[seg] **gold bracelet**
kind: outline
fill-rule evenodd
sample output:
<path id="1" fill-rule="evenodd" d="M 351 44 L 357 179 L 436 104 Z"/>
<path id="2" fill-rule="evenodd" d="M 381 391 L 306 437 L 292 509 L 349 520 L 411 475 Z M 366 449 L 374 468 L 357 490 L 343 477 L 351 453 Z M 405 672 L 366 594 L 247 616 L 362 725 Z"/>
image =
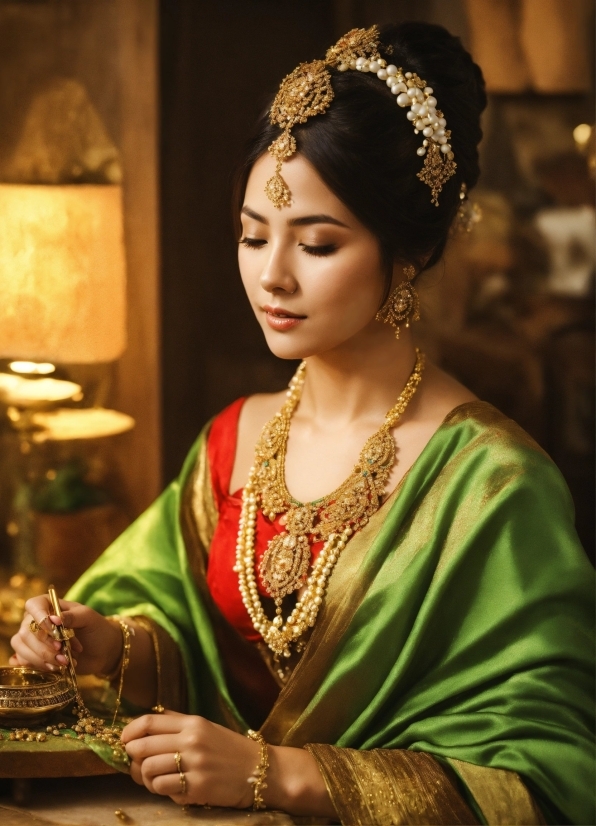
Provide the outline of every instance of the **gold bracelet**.
<path id="1" fill-rule="evenodd" d="M 123 657 L 123 649 L 122 649 L 113 668 L 109 673 L 103 672 L 97 673 L 96 676 L 100 679 L 109 682 L 111 685 L 119 676 L 121 669 Z M 119 616 L 110 616 L 105 618 L 112 624 L 119 623 Z"/>
<path id="2" fill-rule="evenodd" d="M 268 744 L 260 733 L 249 729 L 247 733 L 248 738 L 260 744 L 260 756 L 259 763 L 253 774 L 248 778 L 248 782 L 254 786 L 254 793 L 253 810 L 261 810 L 266 808 L 261 792 L 267 788 L 266 776 L 269 766 Z"/>
<path id="3" fill-rule="evenodd" d="M 117 716 L 120 708 L 122 696 L 125 672 L 130 662 L 131 636 L 134 636 L 134 629 L 120 617 L 116 617 L 122 631 L 123 639 L 123 646 L 122 661 L 120 669 L 120 675 L 119 684 L 112 723 L 113 728 L 115 725 Z"/>

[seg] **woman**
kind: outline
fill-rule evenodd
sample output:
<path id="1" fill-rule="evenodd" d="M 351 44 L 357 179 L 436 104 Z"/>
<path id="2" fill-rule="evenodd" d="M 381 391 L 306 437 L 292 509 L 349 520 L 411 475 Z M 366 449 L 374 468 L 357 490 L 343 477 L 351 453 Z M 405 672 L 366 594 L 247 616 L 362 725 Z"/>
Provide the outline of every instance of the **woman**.
<path id="1" fill-rule="evenodd" d="M 239 263 L 244 286 L 271 350 L 280 358 L 305 360 L 287 392 L 237 400 L 202 432 L 177 481 L 82 577 L 63 604 L 80 672 L 106 675 L 136 705 L 159 712 L 137 717 L 123 732 L 134 780 L 181 803 L 266 807 L 349 823 L 591 823 L 591 571 L 574 533 L 570 496 L 554 464 L 518 426 L 429 363 L 415 349 L 409 324 L 417 317 L 416 274 L 439 260 L 462 199 L 478 178 L 479 117 L 486 101 L 481 73 L 456 39 L 438 26 L 409 24 L 349 33 L 322 60 L 302 65 L 285 79 L 270 111 L 261 121 L 238 179 Z M 48 634 L 48 601 L 44 596 L 29 601 L 23 625 L 13 640 L 15 662 L 53 669 L 65 662 Z"/>

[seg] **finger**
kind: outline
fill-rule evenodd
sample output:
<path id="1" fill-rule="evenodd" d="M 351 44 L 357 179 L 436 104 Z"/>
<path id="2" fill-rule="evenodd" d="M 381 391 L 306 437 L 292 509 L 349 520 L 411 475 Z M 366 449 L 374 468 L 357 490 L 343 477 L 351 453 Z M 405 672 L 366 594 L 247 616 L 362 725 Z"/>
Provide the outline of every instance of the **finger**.
<path id="1" fill-rule="evenodd" d="M 154 785 L 154 780 L 161 776 L 168 775 L 173 773 L 178 777 L 179 783 L 178 793 L 182 793 L 182 789 L 180 785 L 180 775 L 176 763 L 175 754 L 171 753 L 169 754 L 162 754 L 144 759 L 140 764 L 141 774 L 143 782 L 146 788 L 155 793 L 158 793 Z"/>
<path id="2" fill-rule="evenodd" d="M 36 621 L 42 627 L 44 623 L 53 612 L 51 604 L 47 595 L 30 598 L 25 604 L 25 610 Z M 51 630 L 47 622 L 45 622 L 45 628 Z"/>
<path id="3" fill-rule="evenodd" d="M 35 666 L 31 663 L 27 661 L 23 658 L 20 658 L 16 653 L 9 658 L 9 665 L 17 667 L 34 668 Z"/>
<path id="4" fill-rule="evenodd" d="M 51 621 L 56 625 L 61 625 L 65 628 L 77 628 L 77 621 L 76 612 L 62 608 L 63 604 L 61 601 L 61 616 L 52 613 L 50 616 Z"/>
<path id="5" fill-rule="evenodd" d="M 180 775 L 177 771 L 176 773 L 156 776 L 150 781 L 154 792 L 161 795 L 166 795 L 171 797 L 181 804 L 187 803 L 189 798 L 188 789 L 188 778 L 186 778 L 186 794 L 183 794 Z M 195 802 L 203 802 L 201 801 L 192 801 Z"/>
<path id="6" fill-rule="evenodd" d="M 18 646 L 12 644 L 15 651 L 15 656 L 17 660 L 17 665 L 24 667 L 30 667 L 35 669 L 44 670 L 57 671 L 59 667 L 54 663 L 41 658 L 33 651 L 21 641 Z"/>
<path id="7" fill-rule="evenodd" d="M 141 762 L 137 761 L 132 761 L 129 768 L 131 776 L 136 783 L 140 785 L 144 785 L 144 781 L 142 773 L 142 766 Z"/>
<path id="8" fill-rule="evenodd" d="M 124 743 L 128 743 L 133 740 L 155 734 L 170 734 L 179 733 L 182 729 L 184 719 L 187 715 L 174 715 L 173 714 L 150 714 L 144 715 L 134 720 L 125 727 L 122 732 L 121 738 Z"/>
<path id="9" fill-rule="evenodd" d="M 45 616 L 44 621 L 45 625 L 42 623 L 38 623 L 31 614 L 25 612 L 20 627 L 20 632 L 32 634 L 38 638 L 45 641 L 46 640 L 51 639 L 48 626 L 51 625 L 48 614 Z M 31 627 L 34 622 L 37 627 L 37 630 Z"/>
<path id="10" fill-rule="evenodd" d="M 53 641 L 48 638 L 46 642 L 40 640 L 33 634 L 28 631 L 21 630 L 11 638 L 11 644 L 16 654 L 25 659 L 33 657 L 33 661 L 39 664 L 45 664 L 50 663 L 54 664 L 57 652 L 53 645 Z"/>
<path id="11" fill-rule="evenodd" d="M 56 654 L 56 661 L 61 665 L 68 666 L 69 662 L 68 657 L 63 654 Z M 77 664 L 77 660 L 72 656 L 72 664 L 76 669 Z"/>
<path id="12" fill-rule="evenodd" d="M 178 774 L 178 770 L 175 756 L 175 752 L 157 754 L 143 759 L 141 764 L 142 768 L 142 775 L 146 782 L 158 776 L 173 773 Z M 181 763 L 182 771 L 185 771 L 184 760 L 181 758 Z"/>
<path id="13" fill-rule="evenodd" d="M 157 755 L 169 755 L 169 760 L 175 763 L 173 755 L 179 750 L 177 745 L 178 741 L 175 734 L 152 735 L 138 738 L 126 743 L 126 750 L 128 755 L 133 759 L 142 761 Z M 168 768 L 170 772 L 172 769 L 172 762 L 171 762 Z"/>

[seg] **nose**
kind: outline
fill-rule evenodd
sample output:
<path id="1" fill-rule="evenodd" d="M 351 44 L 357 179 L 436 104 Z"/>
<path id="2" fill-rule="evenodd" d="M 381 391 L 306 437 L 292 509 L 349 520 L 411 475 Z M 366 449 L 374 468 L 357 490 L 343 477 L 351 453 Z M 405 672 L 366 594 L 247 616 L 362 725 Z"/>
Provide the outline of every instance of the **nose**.
<path id="1" fill-rule="evenodd" d="M 288 294 L 294 293 L 298 287 L 298 283 L 294 275 L 282 248 L 278 247 L 277 249 L 272 249 L 270 254 L 267 259 L 260 276 L 260 284 L 263 289 L 269 293 L 284 292 Z"/>

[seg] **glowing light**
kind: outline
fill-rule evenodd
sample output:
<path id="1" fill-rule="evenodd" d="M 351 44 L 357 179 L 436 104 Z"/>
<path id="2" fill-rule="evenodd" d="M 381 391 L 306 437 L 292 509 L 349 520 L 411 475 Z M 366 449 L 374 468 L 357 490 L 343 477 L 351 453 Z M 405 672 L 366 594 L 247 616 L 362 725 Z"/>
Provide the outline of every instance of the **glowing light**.
<path id="1" fill-rule="evenodd" d="M 47 375 L 55 372 L 55 367 L 53 364 L 46 362 L 39 363 L 30 361 L 14 361 L 9 363 L 9 368 L 16 373 L 32 375 Z"/>
<path id="2" fill-rule="evenodd" d="M 573 131 L 573 136 L 576 143 L 581 147 L 585 146 L 590 139 L 592 131 L 592 127 L 588 124 L 584 123 L 580 123 Z"/>

